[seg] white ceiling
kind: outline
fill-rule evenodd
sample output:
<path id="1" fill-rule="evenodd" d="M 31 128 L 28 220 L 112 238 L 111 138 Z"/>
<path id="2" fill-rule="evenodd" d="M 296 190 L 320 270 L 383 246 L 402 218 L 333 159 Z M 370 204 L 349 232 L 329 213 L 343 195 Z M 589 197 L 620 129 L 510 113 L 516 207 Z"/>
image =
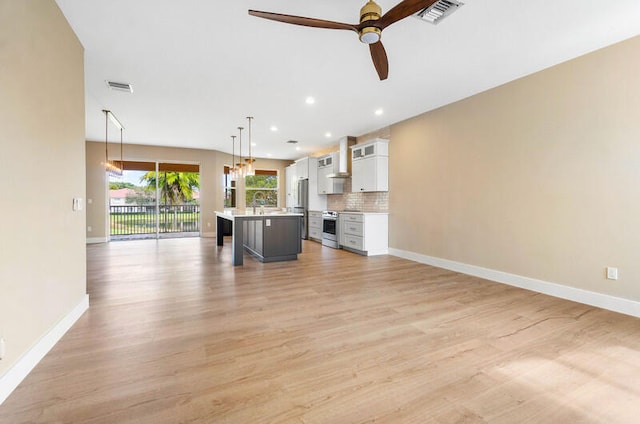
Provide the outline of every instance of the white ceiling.
<path id="1" fill-rule="evenodd" d="M 411 17 L 389 26 L 382 35 L 390 63 L 388 80 L 379 82 L 366 45 L 359 43 L 356 33 L 294 26 L 248 16 L 248 8 L 357 24 L 363 0 L 241 0 L 219 1 L 189 0 L 56 0 L 85 48 L 86 120 L 87 140 L 104 141 L 104 109 L 111 109 L 125 127 L 125 142 L 155 145 L 213 149 L 231 152 L 231 135 L 238 135 L 237 126 L 247 126 L 246 116 L 253 115 L 254 156 L 293 159 L 326 147 L 345 135 L 358 136 L 510 81 L 572 58 L 640 34 L 640 0 L 597 1 L 587 0 L 464 0 L 465 5 L 436 26 Z M 107 89 L 106 80 L 133 84 L 133 95 Z M 399 0 L 378 0 L 385 13 Z M 315 105 L 304 104 L 307 96 L 316 97 Z M 286 141 L 299 140 L 300 152 Z M 380 117 L 373 113 L 379 107 L 385 111 Z M 244 131 L 244 154 L 248 142 Z M 277 132 L 269 131 L 272 125 L 279 127 Z"/>

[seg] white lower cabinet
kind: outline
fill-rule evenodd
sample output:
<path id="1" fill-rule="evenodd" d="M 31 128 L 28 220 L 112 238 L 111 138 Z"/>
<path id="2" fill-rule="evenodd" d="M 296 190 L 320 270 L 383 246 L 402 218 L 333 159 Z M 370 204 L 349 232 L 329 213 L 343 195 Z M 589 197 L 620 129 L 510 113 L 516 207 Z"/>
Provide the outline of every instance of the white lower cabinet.
<path id="1" fill-rule="evenodd" d="M 309 239 L 321 242 L 322 240 L 322 212 L 318 211 L 308 211 L 308 217 Z"/>
<path id="2" fill-rule="evenodd" d="M 388 254 L 388 213 L 340 213 L 339 216 L 340 227 L 339 242 L 344 249 L 360 254 L 370 256 Z"/>

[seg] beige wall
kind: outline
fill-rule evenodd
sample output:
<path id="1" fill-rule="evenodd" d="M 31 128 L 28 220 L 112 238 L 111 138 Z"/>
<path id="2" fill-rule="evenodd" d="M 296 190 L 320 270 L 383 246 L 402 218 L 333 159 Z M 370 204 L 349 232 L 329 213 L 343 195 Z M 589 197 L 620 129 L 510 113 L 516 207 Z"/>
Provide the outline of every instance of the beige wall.
<path id="1" fill-rule="evenodd" d="M 36 0 L 0 0 L 0 140 L 1 146 L 0 167 L 3 177 L 4 194 L 0 198 L 0 334 L 6 341 L 6 357 L 0 363 L 1 376 L 28 350 L 86 297 L 85 216 L 83 211 L 72 212 L 72 198 L 85 196 L 83 49 L 54 1 Z"/>
<path id="2" fill-rule="evenodd" d="M 390 152 L 390 247 L 635 300 L 640 299 L 640 109 L 640 38 L 635 38 L 392 126 Z M 605 266 L 619 267 L 620 279 L 614 282 L 604 278 Z"/>
<path id="3" fill-rule="evenodd" d="M 202 219 L 202 232 L 204 236 L 215 236 L 215 210 L 223 210 L 224 200 L 224 193 L 223 170 L 225 165 L 230 165 L 232 161 L 231 155 L 213 150 L 191 149 L 125 144 L 123 148 L 123 159 L 132 161 L 173 162 L 200 164 L 200 177 L 201 181 L 200 196 Z M 107 191 L 106 174 L 102 165 L 105 160 L 105 147 L 104 142 L 86 142 L 86 163 L 87 199 L 91 199 L 92 203 L 87 205 L 87 225 L 92 229 L 86 233 L 88 241 L 98 241 L 106 238 L 108 231 L 106 209 L 107 201 Z M 279 174 L 279 187 L 285 187 L 285 168 L 291 161 L 264 159 L 257 159 L 254 166 L 259 169 L 277 170 Z M 120 160 L 120 145 L 109 143 L 109 149 L 110 159 Z M 285 204 L 285 190 L 279 190 L 279 201 L 283 208 Z"/>

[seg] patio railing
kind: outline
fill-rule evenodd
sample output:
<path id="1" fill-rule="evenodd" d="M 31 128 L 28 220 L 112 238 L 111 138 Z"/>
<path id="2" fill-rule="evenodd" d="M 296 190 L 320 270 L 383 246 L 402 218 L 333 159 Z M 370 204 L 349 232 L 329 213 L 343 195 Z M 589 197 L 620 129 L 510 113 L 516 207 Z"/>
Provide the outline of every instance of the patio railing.
<path id="1" fill-rule="evenodd" d="M 124 205 L 122 206 L 110 206 L 110 236 L 138 235 L 151 234 L 156 234 L 156 205 Z M 160 205 L 159 210 L 159 233 L 173 233 L 196 232 L 200 232 L 200 205 Z"/>

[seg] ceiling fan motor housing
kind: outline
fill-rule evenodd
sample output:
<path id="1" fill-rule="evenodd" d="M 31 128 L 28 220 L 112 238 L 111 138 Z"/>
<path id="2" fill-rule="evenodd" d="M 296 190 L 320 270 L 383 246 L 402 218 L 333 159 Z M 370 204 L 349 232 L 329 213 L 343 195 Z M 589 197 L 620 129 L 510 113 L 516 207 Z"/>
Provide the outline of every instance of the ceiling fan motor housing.
<path id="1" fill-rule="evenodd" d="M 360 11 L 360 24 L 369 21 L 376 21 L 381 18 L 382 10 L 380 6 L 373 1 L 369 0 L 368 3 L 363 6 Z M 361 29 L 359 34 L 360 41 L 366 44 L 372 44 L 378 42 L 381 37 L 381 30 L 374 26 L 368 26 Z"/>

